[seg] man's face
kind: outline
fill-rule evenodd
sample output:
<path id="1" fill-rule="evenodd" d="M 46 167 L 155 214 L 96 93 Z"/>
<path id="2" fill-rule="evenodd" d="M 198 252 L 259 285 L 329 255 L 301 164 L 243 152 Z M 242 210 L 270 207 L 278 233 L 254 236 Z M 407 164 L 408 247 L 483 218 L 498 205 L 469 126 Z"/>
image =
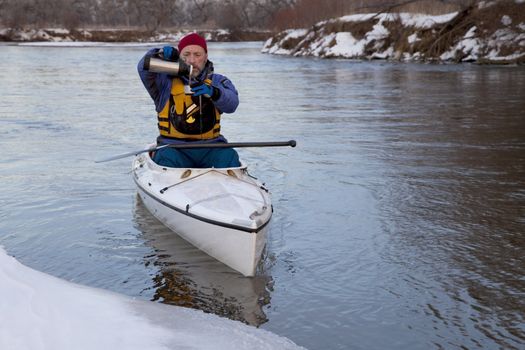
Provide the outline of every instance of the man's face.
<path id="1" fill-rule="evenodd" d="M 192 77 L 196 77 L 202 72 L 207 61 L 207 54 L 204 49 L 200 46 L 196 45 L 189 45 L 184 47 L 181 53 L 181 57 L 184 62 L 192 66 L 193 66 Z"/>

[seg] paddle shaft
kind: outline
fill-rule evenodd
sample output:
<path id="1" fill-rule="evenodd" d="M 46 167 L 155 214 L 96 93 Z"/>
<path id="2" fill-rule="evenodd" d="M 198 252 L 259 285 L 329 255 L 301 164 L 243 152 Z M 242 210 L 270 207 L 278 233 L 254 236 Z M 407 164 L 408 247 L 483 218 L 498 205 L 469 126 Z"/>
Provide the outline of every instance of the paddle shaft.
<path id="1" fill-rule="evenodd" d="M 192 142 L 177 144 L 166 144 L 137 151 L 130 152 L 123 154 L 111 157 L 106 159 L 95 161 L 96 163 L 100 163 L 119 159 L 140 154 L 142 153 L 155 151 L 167 147 L 179 149 L 206 148 L 236 148 L 259 147 L 281 147 L 285 146 L 296 147 L 296 140 L 291 140 L 289 141 L 265 142 L 239 142 L 225 143 L 221 142 L 217 143 L 204 143 Z"/>
<path id="2" fill-rule="evenodd" d="M 289 140 L 291 141 L 277 142 L 243 142 L 221 143 L 194 143 L 174 144 L 170 144 L 166 147 L 181 149 L 202 148 L 235 148 L 258 147 L 280 147 L 285 146 L 296 147 L 296 140 Z"/>

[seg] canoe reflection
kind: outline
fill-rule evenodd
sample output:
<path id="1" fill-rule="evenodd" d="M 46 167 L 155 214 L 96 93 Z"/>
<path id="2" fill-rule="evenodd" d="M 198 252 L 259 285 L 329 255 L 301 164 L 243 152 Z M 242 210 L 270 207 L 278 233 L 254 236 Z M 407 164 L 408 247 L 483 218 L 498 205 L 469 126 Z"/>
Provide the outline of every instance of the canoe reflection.
<path id="1" fill-rule="evenodd" d="M 158 221 L 154 216 L 150 214 L 137 194 L 135 198 L 134 215 L 135 227 L 143 234 L 146 244 L 151 246 L 155 250 L 155 255 L 145 257 L 145 264 L 153 264 L 158 267 L 158 272 L 153 278 L 154 295 L 153 300 L 175 305 L 197 309 L 257 326 L 268 321 L 262 307 L 269 304 L 272 278 L 265 273 L 263 259 L 258 273 L 255 277 L 247 278 L 192 246 Z"/>

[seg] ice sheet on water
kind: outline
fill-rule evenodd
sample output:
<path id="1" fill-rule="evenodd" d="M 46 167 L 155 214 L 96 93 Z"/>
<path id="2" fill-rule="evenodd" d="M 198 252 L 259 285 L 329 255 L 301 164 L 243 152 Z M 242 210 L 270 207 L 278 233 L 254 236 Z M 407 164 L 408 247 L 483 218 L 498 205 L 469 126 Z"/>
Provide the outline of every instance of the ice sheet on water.
<path id="1" fill-rule="evenodd" d="M 32 350 L 45 349 L 61 350 L 72 349 L 150 349 L 302 349 L 288 339 L 264 330 L 195 310 L 151 302 L 138 300 L 107 291 L 74 284 L 32 269 L 21 264 L 15 258 L 8 256 L 4 249 L 0 247 L 0 312 L 0 349 Z"/>

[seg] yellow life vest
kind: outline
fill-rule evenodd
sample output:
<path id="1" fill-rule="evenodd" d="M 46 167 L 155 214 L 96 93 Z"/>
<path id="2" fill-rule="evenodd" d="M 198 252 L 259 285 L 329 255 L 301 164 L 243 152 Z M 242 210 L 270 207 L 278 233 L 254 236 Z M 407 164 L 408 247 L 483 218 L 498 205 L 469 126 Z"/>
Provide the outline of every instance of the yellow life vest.
<path id="1" fill-rule="evenodd" d="M 158 127 L 161 136 L 166 138 L 189 139 L 195 140 L 217 138 L 220 134 L 220 113 L 214 105 L 211 99 L 204 96 L 195 97 L 184 94 L 184 84 L 182 80 L 178 78 L 173 78 L 170 97 L 160 113 L 158 113 Z"/>

